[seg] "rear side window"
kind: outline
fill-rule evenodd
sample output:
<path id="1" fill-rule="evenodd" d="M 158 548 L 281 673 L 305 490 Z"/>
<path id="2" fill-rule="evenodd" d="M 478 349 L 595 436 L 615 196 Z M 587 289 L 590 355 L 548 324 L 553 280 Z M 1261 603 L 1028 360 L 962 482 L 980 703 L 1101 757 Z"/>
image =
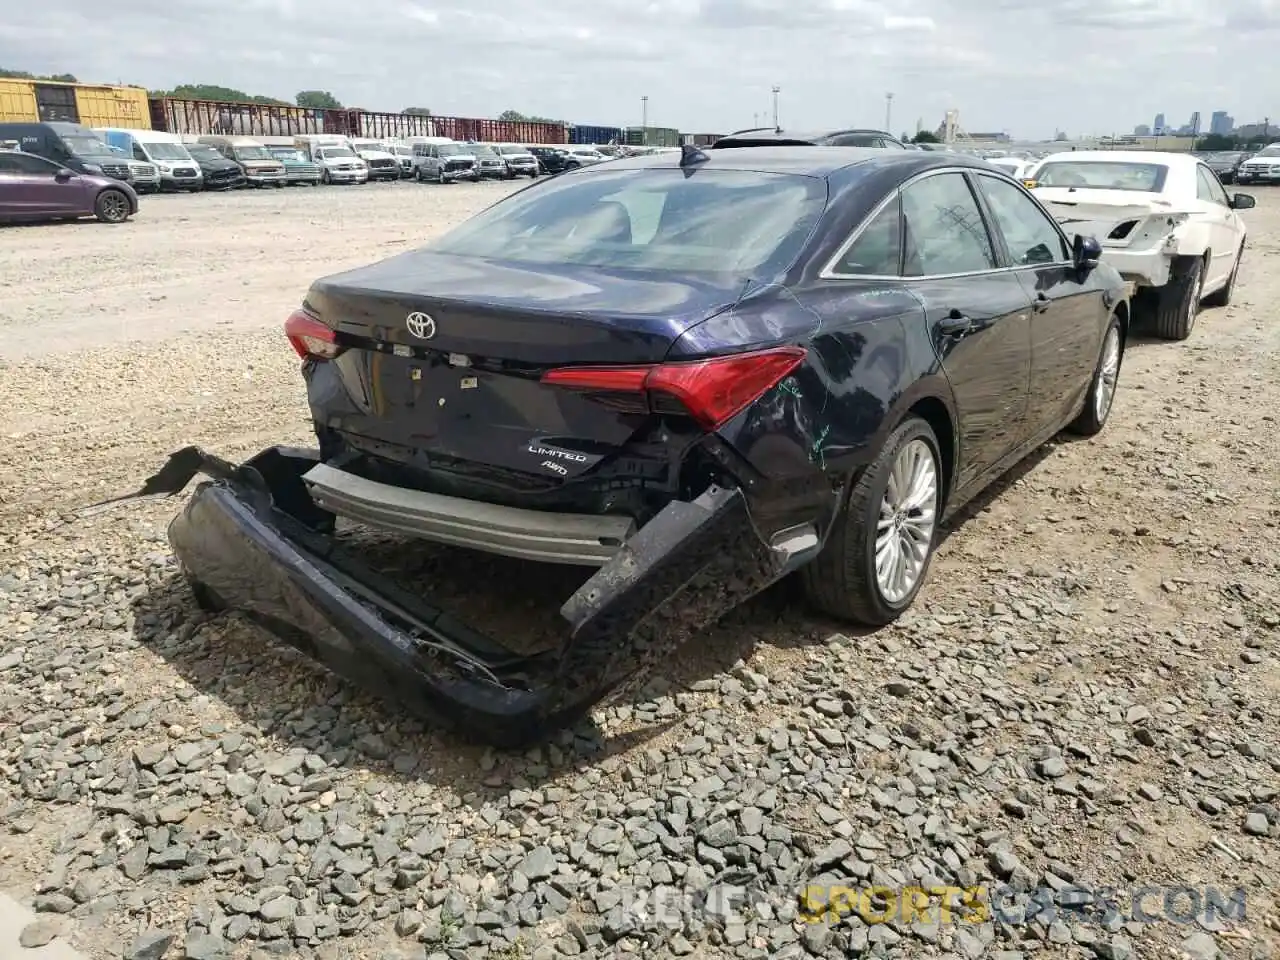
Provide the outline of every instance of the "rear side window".
<path id="1" fill-rule="evenodd" d="M 626 171 L 597 171 L 512 195 L 427 246 L 429 250 L 451 254 L 530 263 L 573 264 L 692 273 L 725 273 L 759 277 L 775 274 L 793 262 L 824 211 L 827 199 L 826 180 L 804 176 L 746 171 L 703 169 L 688 177 L 679 168 Z"/>
<path id="2" fill-rule="evenodd" d="M 904 236 L 904 276 L 935 276 L 976 272 L 996 268 L 996 261 L 990 237 L 976 200 L 962 174 L 944 173 L 927 177 L 908 186 L 902 193 Z"/>
<path id="3" fill-rule="evenodd" d="M 60 166 L 38 156 L 19 153 L 0 153 L 0 174 L 30 174 L 51 176 L 57 172 Z"/>
<path id="4" fill-rule="evenodd" d="M 834 273 L 853 276 L 898 276 L 900 272 L 901 244 L 901 200 L 896 196 L 867 225 L 834 268 Z"/>

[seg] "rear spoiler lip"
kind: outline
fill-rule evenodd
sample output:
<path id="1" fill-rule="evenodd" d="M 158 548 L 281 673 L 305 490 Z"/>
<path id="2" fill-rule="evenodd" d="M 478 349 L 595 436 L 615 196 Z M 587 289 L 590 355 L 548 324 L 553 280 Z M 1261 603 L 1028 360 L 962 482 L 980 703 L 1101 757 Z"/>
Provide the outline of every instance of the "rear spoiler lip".
<path id="1" fill-rule="evenodd" d="M 562 605 L 567 640 L 559 650 L 529 655 L 517 653 L 381 577 L 332 536 L 334 517 L 314 504 L 301 477 L 320 460 L 318 450 L 273 446 L 238 465 L 192 446 L 181 449 L 135 493 L 83 509 L 85 517 L 138 500 L 176 496 L 200 473 L 208 476 L 169 525 L 169 542 L 201 605 L 234 610 L 343 677 L 379 693 L 390 693 L 411 713 L 502 748 L 519 748 L 537 743 L 584 716 L 597 703 L 668 652 L 665 628 L 692 633 L 809 559 L 765 544 L 751 521 L 746 498 L 738 488 L 711 488 L 693 502 L 674 501 L 634 535 Z M 720 567 L 734 570 L 733 584 Z"/>

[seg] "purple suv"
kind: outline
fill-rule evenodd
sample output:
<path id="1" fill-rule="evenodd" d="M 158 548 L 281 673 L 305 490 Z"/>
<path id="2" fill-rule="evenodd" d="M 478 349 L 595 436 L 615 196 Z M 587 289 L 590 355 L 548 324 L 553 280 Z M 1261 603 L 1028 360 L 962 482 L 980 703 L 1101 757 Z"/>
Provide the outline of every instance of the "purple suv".
<path id="1" fill-rule="evenodd" d="M 103 222 L 122 223 L 138 211 L 138 196 L 128 184 L 111 178 L 77 173 L 39 156 L 12 150 L 0 150 L 0 221 L 71 219 L 92 216 Z"/>

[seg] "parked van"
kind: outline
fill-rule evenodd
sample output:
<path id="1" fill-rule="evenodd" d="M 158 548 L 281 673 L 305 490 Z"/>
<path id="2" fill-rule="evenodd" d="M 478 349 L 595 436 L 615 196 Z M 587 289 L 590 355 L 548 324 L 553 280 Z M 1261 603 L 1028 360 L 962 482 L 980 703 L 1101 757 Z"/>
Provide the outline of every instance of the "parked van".
<path id="1" fill-rule="evenodd" d="M 16 140 L 22 151 L 43 157 L 79 173 L 97 176 L 106 176 L 129 183 L 131 177 L 130 168 L 124 157 L 114 153 L 98 134 L 81 124 L 69 122 L 0 123 L 0 140 Z"/>
<path id="2" fill-rule="evenodd" d="M 294 141 L 295 146 L 321 168 L 321 182 L 326 184 L 341 183 L 366 183 L 369 178 L 369 168 L 351 147 L 346 137 L 329 134 L 298 135 Z"/>
<path id="3" fill-rule="evenodd" d="M 201 136 L 198 142 L 212 147 L 225 157 L 239 164 L 244 171 L 246 179 L 250 185 L 261 187 L 268 185 L 282 187 L 287 183 L 284 165 L 273 156 L 264 145 L 255 139 L 243 136 Z"/>
<path id="4" fill-rule="evenodd" d="M 104 127 L 95 129 L 110 146 L 117 147 L 136 160 L 147 162 L 155 166 L 159 174 L 160 189 L 185 190 L 193 192 L 200 190 L 203 184 L 203 178 L 199 164 L 193 158 L 179 136 L 159 131 Z"/>

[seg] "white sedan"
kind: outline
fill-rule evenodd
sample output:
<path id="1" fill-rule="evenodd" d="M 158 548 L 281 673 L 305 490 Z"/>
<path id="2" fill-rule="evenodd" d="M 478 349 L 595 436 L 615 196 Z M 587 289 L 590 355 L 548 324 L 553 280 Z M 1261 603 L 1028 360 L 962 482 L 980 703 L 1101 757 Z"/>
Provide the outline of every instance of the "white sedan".
<path id="1" fill-rule="evenodd" d="M 1104 259 L 1136 286 L 1139 301 L 1148 301 L 1154 313 L 1156 333 L 1167 339 L 1185 340 L 1190 334 L 1202 301 L 1211 306 L 1225 306 L 1232 297 L 1247 230 L 1237 211 L 1254 207 L 1254 198 L 1244 194 L 1229 196 L 1213 171 L 1194 155 L 1135 151 L 1082 151 L 1052 154 L 1023 173 L 1027 184 L 1068 233 L 1094 237 L 1101 243 Z"/>

